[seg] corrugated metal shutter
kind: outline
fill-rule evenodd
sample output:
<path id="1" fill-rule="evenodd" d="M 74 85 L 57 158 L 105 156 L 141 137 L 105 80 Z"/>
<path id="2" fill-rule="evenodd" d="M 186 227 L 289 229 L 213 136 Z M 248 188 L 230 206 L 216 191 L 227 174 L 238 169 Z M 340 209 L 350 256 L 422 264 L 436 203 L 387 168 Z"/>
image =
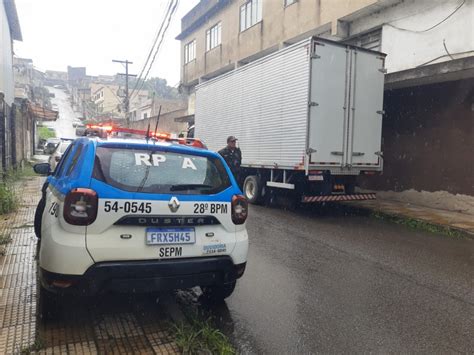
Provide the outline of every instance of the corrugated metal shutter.
<path id="1" fill-rule="evenodd" d="M 382 32 L 381 28 L 376 30 L 375 30 L 353 38 L 344 42 L 351 44 L 367 49 L 377 51 L 381 51 L 381 46 Z"/>

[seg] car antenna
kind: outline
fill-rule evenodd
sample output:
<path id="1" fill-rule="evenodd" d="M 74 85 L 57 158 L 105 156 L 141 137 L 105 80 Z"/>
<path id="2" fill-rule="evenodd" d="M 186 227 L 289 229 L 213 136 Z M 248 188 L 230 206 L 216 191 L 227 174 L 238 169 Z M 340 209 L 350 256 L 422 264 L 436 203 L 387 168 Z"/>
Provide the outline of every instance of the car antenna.
<path id="1" fill-rule="evenodd" d="M 147 127 L 146 137 L 146 141 L 148 144 L 148 140 L 150 139 L 150 129 L 151 117 L 149 117 L 148 128 Z"/>
<path id="2" fill-rule="evenodd" d="M 154 134 L 156 138 L 156 134 L 157 130 L 160 117 L 161 111 L 161 107 L 162 107 L 160 104 L 159 109 L 159 110 L 156 122 L 154 133 Z"/>

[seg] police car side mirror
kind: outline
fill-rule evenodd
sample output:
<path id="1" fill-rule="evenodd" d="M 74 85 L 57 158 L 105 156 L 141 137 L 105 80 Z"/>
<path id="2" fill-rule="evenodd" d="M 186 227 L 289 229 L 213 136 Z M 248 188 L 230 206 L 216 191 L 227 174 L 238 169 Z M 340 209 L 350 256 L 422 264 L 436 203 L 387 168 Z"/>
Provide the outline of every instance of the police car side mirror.
<path id="1" fill-rule="evenodd" d="M 33 166 L 33 171 L 34 169 L 35 173 L 42 175 L 50 175 L 51 173 L 51 168 L 49 163 L 38 163 Z"/>

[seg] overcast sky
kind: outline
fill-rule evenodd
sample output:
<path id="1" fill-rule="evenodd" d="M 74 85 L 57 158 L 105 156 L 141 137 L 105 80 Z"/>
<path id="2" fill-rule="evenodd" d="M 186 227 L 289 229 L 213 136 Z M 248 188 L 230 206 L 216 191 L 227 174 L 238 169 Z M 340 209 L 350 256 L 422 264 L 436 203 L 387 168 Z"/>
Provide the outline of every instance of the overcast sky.
<path id="1" fill-rule="evenodd" d="M 34 65 L 41 70 L 57 70 L 66 71 L 68 66 L 86 66 L 88 76 L 101 74 L 110 75 L 123 71 L 123 67 L 117 63 L 111 63 L 112 59 L 127 59 L 135 63 L 130 66 L 130 73 L 138 75 L 145 60 L 159 25 L 163 17 L 168 0 L 15 0 L 24 42 L 15 42 L 15 52 L 17 56 L 33 59 Z M 180 31 L 180 19 L 200 1 L 198 0 L 180 0 L 178 9 L 168 30 L 166 38 L 150 74 L 167 79 L 169 85 L 174 86 L 179 82 L 180 47 L 178 41 L 174 39 Z"/>

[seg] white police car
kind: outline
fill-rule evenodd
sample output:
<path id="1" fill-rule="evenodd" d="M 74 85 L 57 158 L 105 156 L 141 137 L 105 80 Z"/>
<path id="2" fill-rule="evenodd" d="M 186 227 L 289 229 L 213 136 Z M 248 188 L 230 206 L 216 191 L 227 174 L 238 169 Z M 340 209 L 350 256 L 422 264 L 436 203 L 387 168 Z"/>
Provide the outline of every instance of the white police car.
<path id="1" fill-rule="evenodd" d="M 215 152 L 186 145 L 183 140 L 139 139 L 111 139 L 81 138 L 73 142 L 52 174 L 47 163 L 35 165 L 35 172 L 49 175 L 43 188 L 43 195 L 36 212 L 35 231 L 40 240 L 39 257 L 39 272 L 41 284 L 40 306 L 43 313 L 59 295 L 72 294 L 92 295 L 108 290 L 123 292 L 143 292 L 201 286 L 204 294 L 215 300 L 226 298 L 233 292 L 237 279 L 244 274 L 248 248 L 248 239 L 245 223 L 247 216 L 247 203 L 224 160 Z"/>

